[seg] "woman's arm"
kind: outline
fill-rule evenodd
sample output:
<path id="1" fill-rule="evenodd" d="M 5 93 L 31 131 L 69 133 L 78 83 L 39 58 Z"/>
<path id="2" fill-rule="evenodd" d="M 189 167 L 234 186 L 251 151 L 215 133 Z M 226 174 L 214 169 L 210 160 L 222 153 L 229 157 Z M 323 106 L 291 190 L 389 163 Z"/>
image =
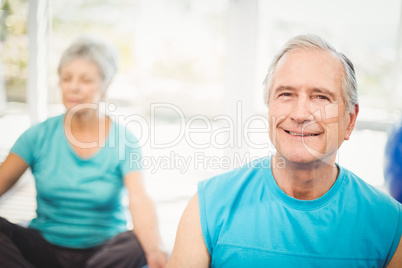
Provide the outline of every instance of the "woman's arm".
<path id="1" fill-rule="evenodd" d="M 125 176 L 124 180 L 129 196 L 129 209 L 131 213 L 134 227 L 134 233 L 138 238 L 145 252 L 148 265 L 151 268 L 165 267 L 167 262 L 166 254 L 160 248 L 161 244 L 154 204 L 147 194 L 142 183 L 141 172 L 131 172 Z"/>
<path id="2" fill-rule="evenodd" d="M 10 153 L 3 163 L 0 166 L 0 196 L 1 196 L 11 188 L 18 180 L 26 170 L 28 168 L 28 164 L 20 157 L 16 154 Z"/>

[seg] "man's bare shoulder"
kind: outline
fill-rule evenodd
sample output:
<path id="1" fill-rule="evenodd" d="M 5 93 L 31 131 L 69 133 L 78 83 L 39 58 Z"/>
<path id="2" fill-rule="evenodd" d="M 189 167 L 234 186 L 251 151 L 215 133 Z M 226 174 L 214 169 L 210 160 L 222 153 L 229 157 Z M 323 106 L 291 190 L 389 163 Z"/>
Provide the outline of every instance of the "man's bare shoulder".
<path id="1" fill-rule="evenodd" d="M 209 267 L 211 259 L 203 238 L 200 221 L 198 195 L 196 193 L 191 199 L 183 213 L 182 217 L 180 221 L 176 237 L 176 239 L 173 251 L 167 267 Z"/>

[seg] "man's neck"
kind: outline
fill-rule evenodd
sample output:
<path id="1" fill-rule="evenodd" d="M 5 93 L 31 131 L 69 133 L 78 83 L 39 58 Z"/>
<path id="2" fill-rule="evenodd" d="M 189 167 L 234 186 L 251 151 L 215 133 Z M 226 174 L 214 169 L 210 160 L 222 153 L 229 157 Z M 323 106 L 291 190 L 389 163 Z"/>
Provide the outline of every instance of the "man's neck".
<path id="1" fill-rule="evenodd" d="M 338 169 L 334 162 L 333 166 L 319 160 L 315 162 L 307 164 L 294 163 L 287 161 L 280 156 L 276 155 L 272 157 L 272 172 L 275 180 L 280 188 L 288 195 L 297 199 L 304 200 L 314 200 L 324 195 L 333 185 L 338 175 Z M 281 164 L 277 164 L 280 160 Z"/>

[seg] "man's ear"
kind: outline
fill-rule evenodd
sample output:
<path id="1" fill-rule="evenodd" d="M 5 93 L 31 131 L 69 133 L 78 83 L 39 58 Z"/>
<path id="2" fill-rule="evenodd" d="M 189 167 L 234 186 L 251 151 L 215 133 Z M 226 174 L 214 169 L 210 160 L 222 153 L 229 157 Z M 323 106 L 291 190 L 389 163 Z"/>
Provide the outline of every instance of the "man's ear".
<path id="1" fill-rule="evenodd" d="M 348 125 L 346 129 L 344 140 L 349 140 L 350 138 L 350 136 L 355 126 L 357 117 L 359 112 L 359 106 L 357 103 L 354 108 L 354 112 L 349 113 L 349 121 Z"/>

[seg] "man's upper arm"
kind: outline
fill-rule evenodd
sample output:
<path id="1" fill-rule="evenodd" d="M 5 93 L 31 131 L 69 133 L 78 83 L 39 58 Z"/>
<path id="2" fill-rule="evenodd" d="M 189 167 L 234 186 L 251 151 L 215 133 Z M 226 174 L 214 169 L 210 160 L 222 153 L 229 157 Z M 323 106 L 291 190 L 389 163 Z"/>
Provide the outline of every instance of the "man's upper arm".
<path id="1" fill-rule="evenodd" d="M 402 236 L 399 242 L 398 246 L 387 268 L 394 268 L 402 267 Z"/>
<path id="2" fill-rule="evenodd" d="M 168 265 L 169 268 L 174 267 L 210 267 L 211 258 L 203 239 L 200 220 L 198 196 L 196 193 L 190 201 L 185 210 L 180 221 L 176 237 L 174 248 L 170 259 Z"/>

